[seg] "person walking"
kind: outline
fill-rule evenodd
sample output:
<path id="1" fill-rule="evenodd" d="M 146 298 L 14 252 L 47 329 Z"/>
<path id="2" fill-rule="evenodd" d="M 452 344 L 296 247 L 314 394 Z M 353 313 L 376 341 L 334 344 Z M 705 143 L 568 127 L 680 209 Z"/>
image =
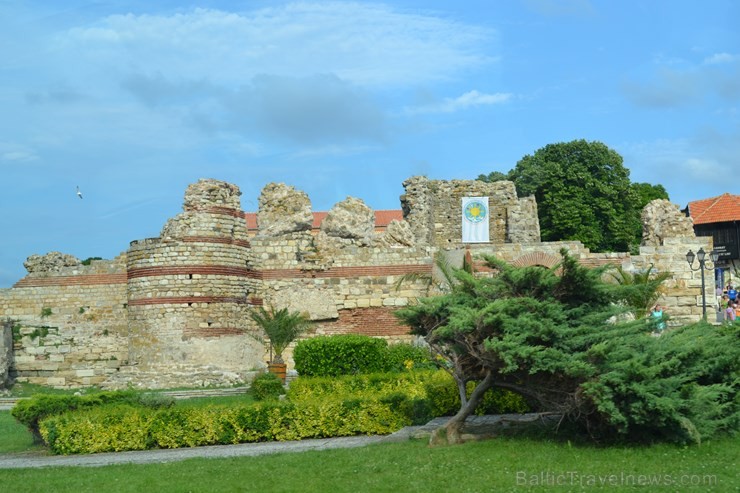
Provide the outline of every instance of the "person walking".
<path id="1" fill-rule="evenodd" d="M 725 310 L 725 321 L 730 321 L 734 322 L 736 319 L 736 310 L 735 303 L 731 300 L 729 300 L 727 304 L 727 308 Z"/>
<path id="2" fill-rule="evenodd" d="M 652 307 L 650 315 L 654 325 L 654 330 L 659 333 L 660 333 L 666 328 L 666 324 L 664 320 L 664 313 L 663 309 L 664 308 L 657 304 Z"/>
<path id="3" fill-rule="evenodd" d="M 732 302 L 736 302 L 737 300 L 737 295 L 738 295 L 737 291 L 733 285 L 729 285 L 728 288 L 727 294 L 729 298 Z"/>

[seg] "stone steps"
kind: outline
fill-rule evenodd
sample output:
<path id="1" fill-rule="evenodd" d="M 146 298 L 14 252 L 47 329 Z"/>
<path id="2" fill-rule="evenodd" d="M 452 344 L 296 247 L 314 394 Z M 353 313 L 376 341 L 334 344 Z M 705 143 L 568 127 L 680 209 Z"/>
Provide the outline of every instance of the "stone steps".
<path id="1" fill-rule="evenodd" d="M 199 389 L 187 390 L 165 391 L 160 393 L 171 396 L 177 399 L 185 399 L 205 397 L 222 397 L 238 395 L 243 395 L 251 388 L 247 386 L 228 388 L 214 389 Z"/>
<path id="2" fill-rule="evenodd" d="M 0 411 L 9 410 L 21 399 L 24 399 L 22 398 L 0 398 Z"/>

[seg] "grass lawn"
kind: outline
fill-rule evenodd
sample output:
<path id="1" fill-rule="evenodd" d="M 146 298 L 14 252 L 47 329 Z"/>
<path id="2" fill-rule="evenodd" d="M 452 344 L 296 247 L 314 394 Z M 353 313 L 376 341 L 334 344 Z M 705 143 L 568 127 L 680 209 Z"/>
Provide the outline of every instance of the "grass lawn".
<path id="1" fill-rule="evenodd" d="M 608 491 L 725 492 L 740 491 L 739 469 L 740 437 L 729 437 L 687 447 L 671 445 L 599 447 L 554 440 L 548 436 L 503 435 L 496 439 L 457 446 L 429 448 L 425 441 L 382 444 L 356 449 L 333 450 L 226 459 L 199 459 L 159 464 L 0 470 L 0 490 L 17 493 L 30 492 L 236 492 L 394 492 L 553 492 Z M 44 447 L 32 445 L 31 434 L 6 411 L 0 411 L 0 453 L 44 452 Z M 177 400 L 178 407 L 251 401 L 251 395 L 235 396 Z"/>
<path id="2" fill-rule="evenodd" d="M 692 447 L 661 445 L 646 447 L 616 447 L 571 446 L 567 443 L 520 437 L 503 437 L 492 440 L 431 449 L 422 441 L 374 445 L 365 448 L 282 454 L 250 458 L 200 459 L 153 465 L 126 465 L 84 468 L 53 468 L 18 470 L 0 470 L 0 482 L 5 492 L 43 492 L 229 492 L 244 491 L 267 492 L 472 492 L 669 491 L 738 492 L 738 457 L 740 453 L 740 440 L 727 438 Z"/>
<path id="3" fill-rule="evenodd" d="M 44 451 L 44 447 L 40 445 L 34 446 L 32 435 L 23 425 L 19 423 L 11 416 L 10 411 L 0 411 L 0 453 L 11 453 L 22 452 L 36 449 Z M 2 478 L 2 474 L 0 471 L 0 478 Z"/>

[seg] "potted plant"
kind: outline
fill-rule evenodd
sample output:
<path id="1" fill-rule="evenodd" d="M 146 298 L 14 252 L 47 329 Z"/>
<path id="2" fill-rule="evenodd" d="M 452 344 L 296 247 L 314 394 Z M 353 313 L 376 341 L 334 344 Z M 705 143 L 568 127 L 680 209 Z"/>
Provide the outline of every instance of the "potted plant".
<path id="1" fill-rule="evenodd" d="M 307 330 L 311 323 L 307 316 L 299 312 L 290 312 L 287 308 L 277 309 L 271 306 L 268 311 L 262 307 L 251 313 L 251 317 L 264 331 L 270 342 L 270 360 L 268 364 L 268 371 L 275 373 L 284 383 L 287 366 L 283 359 L 282 354 L 289 344 Z"/>

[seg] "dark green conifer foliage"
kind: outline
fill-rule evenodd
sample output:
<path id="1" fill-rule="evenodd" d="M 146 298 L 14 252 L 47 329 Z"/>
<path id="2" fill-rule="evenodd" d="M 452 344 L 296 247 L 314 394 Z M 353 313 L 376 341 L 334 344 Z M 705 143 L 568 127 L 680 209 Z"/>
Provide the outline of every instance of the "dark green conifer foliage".
<path id="1" fill-rule="evenodd" d="M 603 280 L 605 269 L 586 269 L 563 250 L 561 263 L 553 268 L 531 267 L 516 268 L 490 256 L 485 259 L 498 272 L 491 278 L 480 278 L 463 271 L 455 272 L 457 280 L 448 294 L 423 300 L 398 312 L 398 317 L 429 342 L 433 350 L 442 356 L 461 389 L 470 381 L 480 382 L 468 400 L 461 396 L 461 411 L 433 436 L 432 442 L 460 442 L 463 421 L 476 407 L 480 395 L 492 386 L 518 391 L 541 410 L 557 413 L 595 439 L 650 439 L 695 442 L 719 432 L 738 430 L 739 409 L 737 331 L 700 324 L 675 329 L 660 338 L 651 336 L 648 321 L 622 322 L 618 315 L 629 289 Z"/>

